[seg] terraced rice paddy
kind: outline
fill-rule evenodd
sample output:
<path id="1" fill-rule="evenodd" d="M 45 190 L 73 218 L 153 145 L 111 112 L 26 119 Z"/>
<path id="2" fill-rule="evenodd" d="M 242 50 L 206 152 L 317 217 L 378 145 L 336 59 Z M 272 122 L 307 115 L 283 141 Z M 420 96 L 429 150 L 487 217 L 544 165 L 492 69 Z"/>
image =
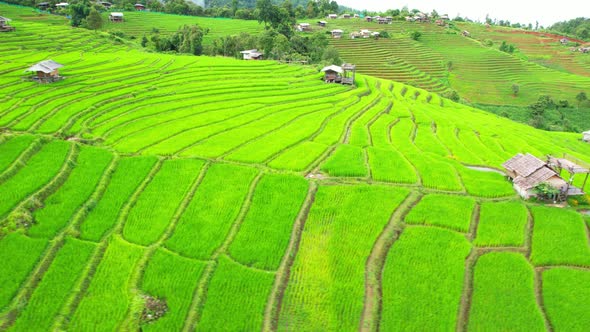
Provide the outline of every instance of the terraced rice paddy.
<path id="1" fill-rule="evenodd" d="M 590 63 L 587 56 L 580 53 L 574 54 L 566 47 L 557 46 L 559 37 L 528 34 L 512 29 L 497 28 L 487 29 L 482 25 L 472 24 L 459 24 L 456 31 L 429 23 L 402 22 L 396 21 L 391 24 L 382 25 L 357 19 L 343 20 L 329 20 L 327 30 L 339 28 L 344 30 L 344 38 L 330 42 L 341 52 L 343 60 L 356 63 L 359 72 L 383 78 L 390 79 L 435 92 L 443 92 L 450 88 L 456 90 L 462 98 L 475 103 L 501 105 L 528 105 L 537 100 L 539 95 L 550 95 L 557 99 L 565 99 L 575 104 L 575 96 L 581 91 L 586 91 L 590 83 Z M 348 34 L 361 29 L 368 29 L 372 31 L 386 31 L 393 37 L 389 39 L 349 39 Z M 510 55 L 496 50 L 502 41 L 515 44 L 527 58 L 523 60 L 514 55 Z M 519 84 L 520 90 L 518 97 L 513 98 L 511 87 L 514 83 Z M 415 30 L 422 34 L 418 41 L 412 40 L 408 34 Z M 481 42 L 487 38 L 496 42 L 494 47 L 486 47 Z M 469 30 L 472 38 L 465 38 L 459 33 L 463 30 Z"/>
<path id="2" fill-rule="evenodd" d="M 576 134 L 543 132 L 439 97 L 434 93 L 395 82 L 358 74 L 357 88 L 324 84 L 315 68 L 252 61 L 146 53 L 84 31 L 15 18 L 16 33 L 2 35 L 0 93 L 0 262 L 0 330 L 135 330 L 166 331 L 255 330 L 274 331 L 433 330 L 519 329 L 529 322 L 532 329 L 583 330 L 588 324 L 588 280 L 590 254 L 588 225 L 576 212 L 521 202 L 502 175 L 468 169 L 469 164 L 495 168 L 516 153 L 571 155 L 589 161 L 590 145 L 582 143 Z M 23 68 L 46 57 L 65 64 L 62 81 L 41 85 L 24 79 Z M 150 298 L 165 301 L 168 310 L 160 319 L 146 323 Z M 76 36 L 59 44 L 43 35 L 64 35 L 66 30 Z M 35 41 L 21 49 L 24 40 Z"/>

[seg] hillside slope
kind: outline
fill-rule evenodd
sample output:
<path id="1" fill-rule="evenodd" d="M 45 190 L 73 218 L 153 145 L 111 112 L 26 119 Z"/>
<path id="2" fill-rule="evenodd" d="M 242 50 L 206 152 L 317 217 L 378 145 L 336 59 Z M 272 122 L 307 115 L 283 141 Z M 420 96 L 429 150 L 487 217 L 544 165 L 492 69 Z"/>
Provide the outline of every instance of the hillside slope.
<path id="1" fill-rule="evenodd" d="M 467 168 L 472 165 L 496 168 L 516 153 L 571 155 L 590 163 L 590 144 L 582 143 L 578 134 L 541 131 L 443 98 L 434 93 L 371 76 L 357 75 L 357 87 L 325 84 L 316 69 L 267 61 L 249 62 L 230 59 L 147 53 L 92 32 L 16 19 L 17 32 L 2 35 L 0 82 L 0 262 L 0 329 L 9 331 L 36 330 L 110 331 L 117 330 L 194 331 L 231 330 L 297 331 L 412 330 L 495 330 L 542 329 L 584 330 L 590 323 L 588 220 L 573 210 L 546 207 L 521 201 L 503 175 Z M 61 81 L 50 84 L 33 83 L 22 70 L 47 57 L 64 64 Z"/>

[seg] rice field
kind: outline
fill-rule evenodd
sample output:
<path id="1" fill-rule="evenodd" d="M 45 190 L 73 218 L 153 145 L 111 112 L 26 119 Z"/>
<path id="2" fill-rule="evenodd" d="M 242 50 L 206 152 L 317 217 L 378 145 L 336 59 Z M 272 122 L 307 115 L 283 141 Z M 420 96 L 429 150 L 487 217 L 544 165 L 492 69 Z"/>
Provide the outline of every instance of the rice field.
<path id="1" fill-rule="evenodd" d="M 541 131 L 440 97 L 434 81 L 442 75 L 436 54 L 423 64 L 403 60 L 429 75 L 423 82 L 433 91 L 358 73 L 356 87 L 323 84 L 318 68 L 265 61 L 250 62 L 224 58 L 193 57 L 142 52 L 131 44 L 119 44 L 101 34 L 64 26 L 62 19 L 0 3 L 0 14 L 12 17 L 17 32 L 2 35 L 0 81 L 0 262 L 0 331 L 98 331 L 127 330 L 162 331 L 261 330 L 265 331 L 450 330 L 583 330 L 588 325 L 587 276 L 590 265 L 589 224 L 575 210 L 544 207 L 535 202 L 522 202 L 502 175 L 468 168 L 472 166 L 500 169 L 503 162 L 517 153 L 571 155 L 590 162 L 590 145 L 582 143 L 576 134 Z M 48 58 L 64 63 L 63 81 L 41 85 L 25 79 L 24 68 Z M 129 34 L 143 31 L 137 20 L 141 17 L 164 17 L 171 28 L 177 18 L 148 13 L 129 13 Z M 165 313 L 154 320 L 150 306 L 155 298 L 166 306 Z M 424 42 L 435 43 L 427 34 Z"/>

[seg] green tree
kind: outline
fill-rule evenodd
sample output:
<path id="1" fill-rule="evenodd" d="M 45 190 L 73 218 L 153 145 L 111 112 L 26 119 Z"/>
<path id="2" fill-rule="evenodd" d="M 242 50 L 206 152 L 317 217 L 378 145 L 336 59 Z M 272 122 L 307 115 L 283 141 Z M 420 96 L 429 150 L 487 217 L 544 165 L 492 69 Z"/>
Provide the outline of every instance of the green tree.
<path id="1" fill-rule="evenodd" d="M 81 2 L 75 3 L 69 6 L 70 14 L 71 15 L 70 24 L 75 27 L 79 27 L 89 14 L 90 12 L 90 8 L 89 3 L 84 1 L 85 2 Z"/>
<path id="2" fill-rule="evenodd" d="M 585 92 L 581 92 L 576 96 L 576 100 L 578 101 L 578 108 L 580 107 L 581 103 L 586 102 L 584 101 L 588 100 L 587 96 Z"/>
<path id="3" fill-rule="evenodd" d="M 410 33 L 410 38 L 414 40 L 418 41 L 421 36 L 422 36 L 421 32 L 418 31 L 414 31 Z"/>
<path id="4" fill-rule="evenodd" d="M 86 18 L 86 23 L 89 29 L 93 30 L 97 30 L 101 28 L 103 24 L 103 20 L 101 15 L 100 14 L 95 8 L 91 8 L 89 14 Z"/>
<path id="5" fill-rule="evenodd" d="M 513 95 L 516 97 L 518 94 L 520 90 L 520 88 L 518 84 L 514 83 L 511 88 L 512 88 Z"/>

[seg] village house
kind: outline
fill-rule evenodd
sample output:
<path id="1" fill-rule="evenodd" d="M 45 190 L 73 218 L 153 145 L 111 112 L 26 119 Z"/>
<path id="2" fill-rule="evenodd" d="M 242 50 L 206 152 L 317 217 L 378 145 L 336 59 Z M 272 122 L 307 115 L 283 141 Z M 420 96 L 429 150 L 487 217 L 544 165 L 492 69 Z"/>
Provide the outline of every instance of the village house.
<path id="1" fill-rule="evenodd" d="M 443 14 L 445 15 L 440 16 L 440 19 L 447 21 L 450 20 L 449 16 L 447 14 Z"/>
<path id="2" fill-rule="evenodd" d="M 363 38 L 370 38 L 371 36 L 371 31 L 366 29 L 362 29 L 360 32 L 360 34 L 362 37 Z"/>
<path id="3" fill-rule="evenodd" d="M 518 154 L 506 162 L 502 165 L 505 169 L 506 174 L 512 179 L 514 188 L 520 196 L 526 199 L 537 196 L 535 192 L 535 187 L 542 183 L 548 183 L 555 188 L 561 191 L 566 191 L 568 186 L 567 182 L 560 177 L 556 172 L 547 166 L 545 162 L 529 154 Z"/>
<path id="4" fill-rule="evenodd" d="M 583 141 L 588 142 L 590 143 L 590 130 L 582 133 L 583 137 L 582 136 Z"/>
<path id="5" fill-rule="evenodd" d="M 366 16 L 365 19 L 367 22 L 372 22 L 373 18 L 370 16 Z"/>
<path id="6" fill-rule="evenodd" d="M 562 38 L 561 37 L 560 42 L 562 45 L 565 45 L 570 41 L 566 38 Z"/>
<path id="7" fill-rule="evenodd" d="M 546 162 L 539 159 L 529 154 L 518 154 L 503 164 L 506 174 L 512 179 L 515 190 L 525 199 L 537 196 L 535 188 L 542 183 L 546 183 L 559 190 L 558 200 L 564 200 L 567 196 L 583 194 L 583 190 L 570 185 L 573 181 L 575 174 L 586 174 L 582 187 L 584 189 L 590 170 L 584 167 L 578 165 L 568 159 L 548 156 Z M 567 171 L 570 175 L 569 183 L 561 177 L 562 171 Z"/>
<path id="8" fill-rule="evenodd" d="M 58 3 L 54 6 L 58 9 L 64 9 L 68 7 L 69 5 L 69 3 L 65 2 L 61 2 L 59 3 Z"/>
<path id="9" fill-rule="evenodd" d="M 300 32 L 307 31 L 311 31 L 311 25 L 308 23 L 301 23 L 297 25 L 297 30 Z"/>
<path id="10" fill-rule="evenodd" d="M 343 30 L 339 29 L 336 29 L 331 31 L 332 38 L 337 39 L 338 39 L 342 38 Z"/>
<path id="11" fill-rule="evenodd" d="M 240 52 L 243 56 L 243 60 L 262 60 L 263 54 L 261 53 L 256 49 L 252 49 L 250 50 L 245 50 Z"/>
<path id="12" fill-rule="evenodd" d="M 329 19 L 337 19 L 338 17 L 338 15 L 336 14 L 330 14 L 326 17 Z"/>
<path id="13" fill-rule="evenodd" d="M 427 22 L 429 19 L 427 14 L 420 12 L 418 12 L 414 17 L 414 21 L 423 22 Z"/>
<path id="14" fill-rule="evenodd" d="M 63 65 L 56 62 L 52 60 L 46 60 L 36 64 L 32 66 L 25 71 L 30 72 L 34 72 L 36 75 L 32 78 L 40 82 L 53 82 L 61 79 L 62 78 L 59 74 L 59 68 L 63 68 Z"/>
<path id="15" fill-rule="evenodd" d="M 405 19 L 407 22 L 412 22 L 414 21 L 414 17 L 408 16 L 406 16 Z"/>
<path id="16" fill-rule="evenodd" d="M 343 14 L 342 17 L 344 19 L 350 19 L 351 17 L 351 15 L 349 14 Z"/>
<path id="17" fill-rule="evenodd" d="M 109 14 L 109 20 L 112 22 L 122 22 L 124 21 L 124 17 L 123 13 L 119 12 L 113 12 Z"/>
<path id="18" fill-rule="evenodd" d="M 0 16 L 0 32 L 8 32 L 13 31 L 16 29 L 7 23 L 11 21 L 11 20 L 7 18 Z"/>
<path id="19" fill-rule="evenodd" d="M 134 6 L 137 11 L 145 11 L 146 9 L 146 8 L 143 4 L 139 3 L 136 3 Z"/>
<path id="20" fill-rule="evenodd" d="M 377 20 L 378 24 L 387 24 L 389 23 L 387 19 L 388 18 L 381 17 Z"/>
<path id="21" fill-rule="evenodd" d="M 392 24 L 393 20 L 393 17 L 391 16 L 386 16 L 385 18 L 387 23 L 390 24 Z"/>

